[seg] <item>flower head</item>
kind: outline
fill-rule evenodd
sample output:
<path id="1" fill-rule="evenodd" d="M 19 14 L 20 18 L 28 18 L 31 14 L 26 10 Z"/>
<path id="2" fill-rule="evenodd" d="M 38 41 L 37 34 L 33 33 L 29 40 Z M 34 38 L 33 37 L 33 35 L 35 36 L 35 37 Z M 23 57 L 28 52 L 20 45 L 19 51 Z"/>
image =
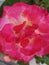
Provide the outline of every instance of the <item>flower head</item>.
<path id="1" fill-rule="evenodd" d="M 29 61 L 36 55 L 40 56 L 41 55 L 49 54 L 49 49 L 48 51 L 49 45 L 49 15 L 47 11 L 45 10 L 47 9 L 43 9 L 38 6 L 34 5 L 30 5 L 20 2 L 21 3 L 17 3 L 11 6 L 4 6 L 3 15 L 1 19 L 0 17 L 0 46 L 1 50 L 0 50 L 3 54 L 4 53 L 17 60 L 21 60 L 25 62 L 28 62 Z"/>

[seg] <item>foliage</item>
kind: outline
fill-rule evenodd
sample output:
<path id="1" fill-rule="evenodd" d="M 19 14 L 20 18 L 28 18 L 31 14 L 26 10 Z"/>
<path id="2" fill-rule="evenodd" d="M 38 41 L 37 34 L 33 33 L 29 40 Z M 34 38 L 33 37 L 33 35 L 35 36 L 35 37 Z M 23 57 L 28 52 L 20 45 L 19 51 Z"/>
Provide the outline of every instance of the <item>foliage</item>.
<path id="1" fill-rule="evenodd" d="M 46 55 L 41 57 L 35 56 L 36 60 L 37 65 L 39 63 L 43 63 L 41 64 L 46 63 L 48 65 L 49 65 L 49 55 Z"/>
<path id="2" fill-rule="evenodd" d="M 18 64 L 21 65 L 29 65 L 29 63 L 25 63 L 21 61 L 18 61 Z"/>

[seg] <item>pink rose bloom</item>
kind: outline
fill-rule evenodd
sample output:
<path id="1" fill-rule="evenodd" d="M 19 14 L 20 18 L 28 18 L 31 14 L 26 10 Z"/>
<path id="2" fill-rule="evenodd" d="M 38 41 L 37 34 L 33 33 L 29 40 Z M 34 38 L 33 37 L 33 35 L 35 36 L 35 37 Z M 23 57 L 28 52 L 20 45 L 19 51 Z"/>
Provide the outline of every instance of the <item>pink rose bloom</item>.
<path id="1" fill-rule="evenodd" d="M 30 61 L 35 55 L 39 56 L 43 56 L 44 55 L 49 54 L 49 14 L 46 10 L 46 9 L 43 8 L 43 9 L 36 5 L 30 5 L 20 2 L 21 3 L 17 3 L 11 6 L 4 6 L 3 15 L 1 19 L 0 17 L 0 52 L 1 52 L 8 55 L 12 58 L 16 60 L 20 60 L 26 62 Z"/>

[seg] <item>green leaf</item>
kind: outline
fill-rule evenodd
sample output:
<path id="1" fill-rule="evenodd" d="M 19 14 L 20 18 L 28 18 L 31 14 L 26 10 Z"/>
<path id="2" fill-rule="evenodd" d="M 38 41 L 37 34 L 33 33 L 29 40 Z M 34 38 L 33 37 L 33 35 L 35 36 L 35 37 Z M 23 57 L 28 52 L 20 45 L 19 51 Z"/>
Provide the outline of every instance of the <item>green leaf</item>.
<path id="1" fill-rule="evenodd" d="M 43 64 L 44 63 L 48 65 L 49 65 L 49 55 L 46 55 L 41 57 L 35 56 L 36 62 L 37 64 L 42 63 Z"/>
<path id="2" fill-rule="evenodd" d="M 41 5 L 42 7 L 49 8 L 49 0 L 42 0 Z"/>
<path id="3" fill-rule="evenodd" d="M 11 5 L 17 2 L 24 2 L 28 4 L 33 4 L 35 2 L 32 0 L 6 0 L 3 5 Z"/>
<path id="4" fill-rule="evenodd" d="M 15 3 L 15 2 L 19 2 L 21 0 L 6 0 L 3 5 L 11 5 Z"/>
<path id="5" fill-rule="evenodd" d="M 35 3 L 35 5 L 39 5 L 40 6 L 42 1 L 44 0 L 33 0 Z"/>
<path id="6" fill-rule="evenodd" d="M 49 55 L 47 55 L 42 58 L 44 58 L 44 62 L 48 65 L 49 65 Z"/>
<path id="7" fill-rule="evenodd" d="M 39 2 L 39 0 L 34 0 L 35 4 L 38 4 Z"/>
<path id="8" fill-rule="evenodd" d="M 18 61 L 18 64 L 21 65 L 29 65 L 29 63 L 25 63 L 21 61 Z"/>
<path id="9" fill-rule="evenodd" d="M 43 65 L 44 61 L 43 57 L 41 57 L 35 56 L 36 62 L 37 64 L 42 63 Z"/>

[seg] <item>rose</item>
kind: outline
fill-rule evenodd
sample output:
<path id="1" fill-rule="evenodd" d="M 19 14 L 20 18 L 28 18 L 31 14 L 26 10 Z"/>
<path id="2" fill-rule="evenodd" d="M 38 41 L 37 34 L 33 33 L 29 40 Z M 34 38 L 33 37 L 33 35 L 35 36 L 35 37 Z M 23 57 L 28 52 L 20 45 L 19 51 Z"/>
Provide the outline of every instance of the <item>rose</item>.
<path id="1" fill-rule="evenodd" d="M 20 60 L 26 62 L 30 61 L 35 55 L 41 56 L 47 54 L 49 54 L 49 49 L 48 51 L 49 47 L 49 21 L 48 17 L 49 19 L 49 14 L 46 10 L 46 9 L 43 8 L 43 9 L 38 6 L 34 5 L 30 5 L 20 2 L 21 3 L 17 3 L 11 6 L 4 6 L 3 15 L 1 19 L 0 17 L 0 52 L 1 52 L 8 55 L 12 58 L 18 60 Z"/>

